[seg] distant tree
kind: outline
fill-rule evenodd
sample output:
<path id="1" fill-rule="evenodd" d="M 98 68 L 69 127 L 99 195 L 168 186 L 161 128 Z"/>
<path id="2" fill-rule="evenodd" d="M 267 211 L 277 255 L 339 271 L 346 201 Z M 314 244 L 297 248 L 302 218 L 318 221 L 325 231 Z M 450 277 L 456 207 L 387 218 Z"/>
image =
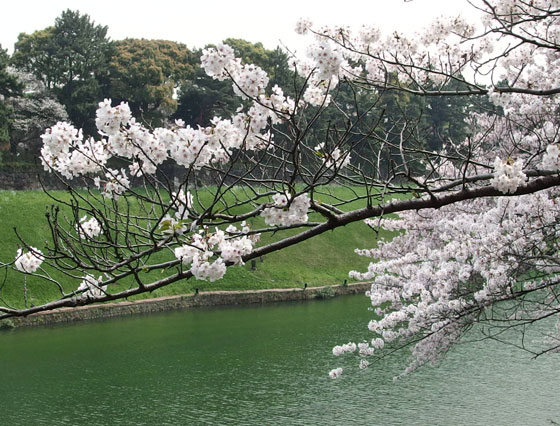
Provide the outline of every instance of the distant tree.
<path id="1" fill-rule="evenodd" d="M 159 125 L 163 119 L 175 112 L 177 105 L 174 95 L 181 82 L 190 78 L 193 72 L 192 54 L 184 44 L 163 40 L 126 39 L 115 43 L 115 54 L 112 58 L 109 65 L 109 83 L 108 94 L 115 101 L 126 101 L 135 115 L 140 116 L 147 125 Z"/>
<path id="2" fill-rule="evenodd" d="M 15 77 L 25 86 L 22 95 L 9 99 L 9 104 L 13 111 L 13 118 L 10 128 L 10 151 L 15 154 L 22 155 L 24 159 L 36 157 L 39 153 L 42 141 L 40 135 L 55 122 L 68 120 L 68 115 L 65 108 L 45 85 L 33 75 L 20 70 L 10 69 L 11 74 Z"/>
<path id="3" fill-rule="evenodd" d="M 191 125 L 207 125 L 212 117 L 216 115 L 220 116 L 224 115 L 228 115 L 237 108 L 240 104 L 239 100 L 234 98 L 231 93 L 231 85 L 223 81 L 214 80 L 208 77 L 201 68 L 197 66 L 194 72 L 193 78 L 185 82 L 178 91 L 178 106 L 173 116 L 175 118 L 179 118 Z M 200 51 L 198 51 L 198 57 L 200 57 Z"/>
<path id="4" fill-rule="evenodd" d="M 87 134 L 96 134 L 96 129 L 92 117 L 98 102 L 102 96 L 100 81 L 107 70 L 108 61 L 112 54 L 112 45 L 107 36 L 107 26 L 96 25 L 87 14 L 82 15 L 77 11 L 66 10 L 55 21 L 55 25 L 30 34 L 20 33 L 11 62 L 15 67 L 33 74 L 49 89 L 53 90 L 59 100 L 65 107 L 72 122 L 78 127 L 83 128 Z"/>
<path id="5" fill-rule="evenodd" d="M 8 103 L 9 98 L 19 95 L 23 87 L 16 77 L 8 72 L 8 63 L 9 57 L 6 51 L 0 46 L 0 152 L 5 150 L 8 146 L 9 138 L 9 128 L 11 121 L 12 111 Z"/>
<path id="6" fill-rule="evenodd" d="M 58 53 L 58 47 L 56 46 L 53 25 L 44 29 L 36 31 L 32 34 L 20 33 L 16 42 L 14 52 L 10 60 L 11 64 L 17 68 L 33 74 L 44 83 L 47 88 L 51 89 L 62 84 L 60 80 L 61 68 L 57 57 Z"/>
<path id="7" fill-rule="evenodd" d="M 471 113 L 477 113 L 500 114 L 501 109 L 491 103 L 488 96 L 442 96 L 440 97 L 432 97 L 427 100 L 428 109 L 424 110 L 426 127 L 424 130 L 428 150 L 438 150 L 450 143 L 456 143 L 464 140 L 468 136 L 469 130 L 466 120 Z M 445 90 L 450 91 L 468 90 L 468 87 L 460 82 L 452 80 L 445 86 Z M 506 82 L 500 84 L 506 85 Z"/>

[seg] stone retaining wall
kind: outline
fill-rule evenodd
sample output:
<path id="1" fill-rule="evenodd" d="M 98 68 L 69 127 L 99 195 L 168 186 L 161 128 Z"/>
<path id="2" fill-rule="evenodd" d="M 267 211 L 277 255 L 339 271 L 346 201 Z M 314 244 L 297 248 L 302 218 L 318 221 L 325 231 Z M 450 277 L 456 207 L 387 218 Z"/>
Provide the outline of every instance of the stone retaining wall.
<path id="1" fill-rule="evenodd" d="M 44 187 L 49 190 L 66 189 L 69 183 L 73 188 L 81 188 L 86 187 L 86 182 L 80 178 L 75 178 L 67 183 L 58 178 L 54 173 L 50 173 L 44 170 L 42 166 L 31 164 L 24 164 L 16 166 L 0 164 L 0 189 L 5 190 L 38 190 Z M 172 182 L 176 179 L 182 178 L 185 172 L 184 168 L 171 164 L 167 163 L 159 166 L 159 178 L 164 175 Z M 130 177 L 132 186 L 141 186 L 145 182 L 140 178 L 134 178 Z M 199 180 L 204 181 L 212 181 L 203 173 L 199 173 Z M 114 168 L 121 168 L 116 166 Z"/>
<path id="2" fill-rule="evenodd" d="M 41 182 L 49 189 L 63 189 L 67 186 L 54 175 L 48 173 L 38 166 L 30 166 L 17 167 L 5 166 L 0 167 L 0 189 L 9 190 L 35 190 L 42 189 Z"/>
<path id="3" fill-rule="evenodd" d="M 328 298 L 341 295 L 365 293 L 370 287 L 370 283 L 355 283 L 356 284 L 316 287 L 304 289 L 276 289 L 245 291 L 224 291 L 202 292 L 195 294 L 158 298 L 129 302 L 109 303 L 98 305 L 91 305 L 73 308 L 61 308 L 56 310 L 34 314 L 24 317 L 9 318 L 5 323 L 15 327 L 41 325 L 107 318 L 138 314 L 142 314 L 200 307 L 260 304 L 278 302 Z"/>
<path id="4" fill-rule="evenodd" d="M 45 171 L 42 166 L 29 163 L 18 165 L 0 164 L 0 190 L 33 190 L 42 189 L 43 185 L 47 190 L 66 189 L 69 183 L 73 188 L 85 188 L 88 184 L 81 178 L 76 178 L 66 183 L 62 181 L 55 174 Z M 178 185 L 178 183 L 183 182 L 187 172 L 185 168 L 169 161 L 158 166 L 157 178 L 161 180 L 167 180 Z M 196 172 L 196 185 L 213 184 L 214 182 L 213 174 L 209 171 L 201 171 Z M 142 178 L 129 176 L 132 187 L 143 186 L 145 183 Z M 111 166 L 116 169 L 127 168 L 125 164 Z"/>

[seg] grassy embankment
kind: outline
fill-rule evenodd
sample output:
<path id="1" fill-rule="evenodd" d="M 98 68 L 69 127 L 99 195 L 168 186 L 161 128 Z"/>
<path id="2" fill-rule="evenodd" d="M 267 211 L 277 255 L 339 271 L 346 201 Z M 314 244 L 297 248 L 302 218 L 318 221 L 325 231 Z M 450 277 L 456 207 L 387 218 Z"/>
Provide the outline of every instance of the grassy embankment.
<path id="1" fill-rule="evenodd" d="M 369 260 L 353 253 L 355 248 L 368 248 L 375 245 L 376 234 L 364 224 L 360 222 L 324 234 L 299 244 L 265 256 L 262 262 L 257 259 L 256 270 L 251 270 L 251 264 L 229 268 L 224 279 L 212 283 L 190 280 L 178 282 L 149 294 L 141 295 L 137 298 L 143 298 L 190 293 L 197 287 L 202 291 L 303 287 L 306 282 L 309 286 L 341 284 L 347 278 L 349 269 L 365 270 Z M 0 191 L 0 227 L 4 239 L 0 247 L 0 259 L 6 261 L 14 258 L 19 243 L 12 228 L 17 227 L 18 232 L 29 244 L 42 250 L 50 236 L 49 230 L 45 216 L 46 207 L 53 204 L 52 200 L 40 191 Z M 10 271 L 0 293 L 3 302 L 22 307 L 23 297 L 23 275 Z M 27 279 L 29 303 L 39 304 L 51 299 L 58 294 L 53 284 L 30 277 Z M 80 280 L 62 279 L 65 290 L 71 291 L 78 286 Z M 260 244 L 268 242 L 279 236 L 264 236 Z M 150 279 L 155 280 L 163 276 L 159 271 L 152 273 Z M 255 228 L 263 225 L 262 220 L 256 219 L 251 225 Z M 342 188 L 334 188 L 335 193 L 340 197 L 346 190 Z M 63 191 L 54 191 L 57 197 L 68 198 Z M 162 259 L 169 258 L 169 254 L 162 254 Z M 118 286 L 124 288 L 128 287 L 127 282 Z M 52 277 L 60 277 L 55 273 Z"/>

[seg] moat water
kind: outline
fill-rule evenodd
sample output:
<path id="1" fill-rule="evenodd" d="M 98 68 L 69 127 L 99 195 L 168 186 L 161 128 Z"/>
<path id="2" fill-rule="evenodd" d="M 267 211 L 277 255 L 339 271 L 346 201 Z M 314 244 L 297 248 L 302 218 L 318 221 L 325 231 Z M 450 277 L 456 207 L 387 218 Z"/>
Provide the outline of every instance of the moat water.
<path id="1" fill-rule="evenodd" d="M 362 296 L 348 296 L 329 300 L 261 306 L 202 309 L 40 328 L 17 329 L 0 333 L 0 425 L 343 425 L 560 425 L 560 357 L 555 355 L 534 360 L 526 353 L 492 342 L 459 345 L 438 368 L 427 368 L 396 382 L 391 379 L 406 367 L 407 351 L 361 371 L 348 359 L 333 358 L 332 346 L 368 336 L 368 300 Z M 349 366 L 340 380 L 330 380 L 327 371 L 338 366 Z"/>

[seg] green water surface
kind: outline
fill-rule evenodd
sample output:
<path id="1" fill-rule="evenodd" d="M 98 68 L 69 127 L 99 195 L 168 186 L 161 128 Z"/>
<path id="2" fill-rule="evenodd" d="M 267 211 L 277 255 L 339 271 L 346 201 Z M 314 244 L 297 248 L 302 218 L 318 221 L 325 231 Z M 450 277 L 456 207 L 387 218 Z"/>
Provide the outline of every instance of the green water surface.
<path id="1" fill-rule="evenodd" d="M 428 368 L 395 383 L 392 378 L 406 367 L 406 352 L 360 372 L 349 359 L 333 358 L 331 346 L 368 336 L 368 300 L 361 295 L 328 300 L 252 307 L 202 309 L 52 327 L 20 329 L 0 333 L 0 425 L 344 425 L 548 425 L 560 423 L 560 358 L 556 355 L 533 360 L 525 353 L 495 343 L 461 345 L 437 368 Z M 349 367 L 341 380 L 328 379 L 328 370 L 342 365 Z"/>

